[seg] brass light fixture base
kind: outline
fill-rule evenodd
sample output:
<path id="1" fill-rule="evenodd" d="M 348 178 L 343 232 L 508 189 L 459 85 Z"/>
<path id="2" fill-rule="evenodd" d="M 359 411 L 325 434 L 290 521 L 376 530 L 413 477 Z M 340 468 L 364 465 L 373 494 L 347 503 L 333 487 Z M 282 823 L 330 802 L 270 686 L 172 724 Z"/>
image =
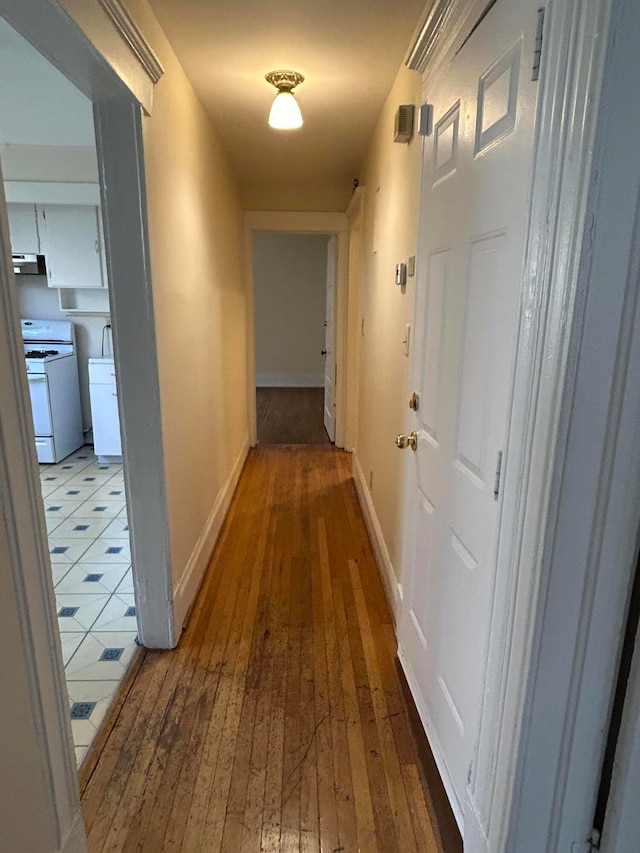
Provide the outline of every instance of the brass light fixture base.
<path id="1" fill-rule="evenodd" d="M 304 81 L 304 76 L 296 72 L 290 71 L 274 71 L 265 75 L 266 80 L 280 91 L 290 91 Z"/>

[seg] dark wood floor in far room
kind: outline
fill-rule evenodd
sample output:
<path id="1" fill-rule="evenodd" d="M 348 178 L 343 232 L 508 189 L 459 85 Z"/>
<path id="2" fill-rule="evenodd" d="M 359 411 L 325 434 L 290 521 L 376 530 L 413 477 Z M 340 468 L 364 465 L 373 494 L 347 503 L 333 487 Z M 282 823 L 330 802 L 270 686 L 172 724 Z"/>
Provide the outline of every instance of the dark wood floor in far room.
<path id="1" fill-rule="evenodd" d="M 325 445 L 330 448 L 331 443 L 324 427 L 324 390 L 320 388 L 256 388 L 258 440 L 261 445 L 280 444 Z"/>

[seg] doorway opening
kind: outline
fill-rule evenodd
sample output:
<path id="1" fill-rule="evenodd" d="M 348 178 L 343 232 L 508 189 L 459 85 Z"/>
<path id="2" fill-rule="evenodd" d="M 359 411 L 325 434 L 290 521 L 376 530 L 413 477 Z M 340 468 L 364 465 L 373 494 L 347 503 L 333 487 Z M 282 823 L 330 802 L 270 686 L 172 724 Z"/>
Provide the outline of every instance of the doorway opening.
<path id="1" fill-rule="evenodd" d="M 327 233 L 301 233 L 257 231 L 252 235 L 257 437 L 259 444 L 304 444 L 332 446 L 336 435 L 335 289 L 337 253 L 335 236 Z"/>
<path id="2" fill-rule="evenodd" d="M 5 21 L 0 18 L 0 150 L 15 276 L 15 285 L 24 349 L 50 563 L 77 765 L 81 765 L 134 655 L 138 633 L 118 413 L 109 298 L 92 102 L 71 83 Z"/>

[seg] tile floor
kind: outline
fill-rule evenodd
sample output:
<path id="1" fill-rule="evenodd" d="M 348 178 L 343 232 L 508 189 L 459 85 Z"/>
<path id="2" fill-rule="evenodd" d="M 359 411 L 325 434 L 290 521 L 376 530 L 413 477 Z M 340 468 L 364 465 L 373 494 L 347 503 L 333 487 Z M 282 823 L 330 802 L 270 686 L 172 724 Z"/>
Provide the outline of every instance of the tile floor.
<path id="1" fill-rule="evenodd" d="M 137 628 L 131 573 L 131 560 L 122 465 L 99 463 L 90 446 L 86 446 L 59 463 L 40 466 L 40 478 L 45 511 L 57 609 L 77 763 L 81 763 L 109 707 L 134 651 Z"/>

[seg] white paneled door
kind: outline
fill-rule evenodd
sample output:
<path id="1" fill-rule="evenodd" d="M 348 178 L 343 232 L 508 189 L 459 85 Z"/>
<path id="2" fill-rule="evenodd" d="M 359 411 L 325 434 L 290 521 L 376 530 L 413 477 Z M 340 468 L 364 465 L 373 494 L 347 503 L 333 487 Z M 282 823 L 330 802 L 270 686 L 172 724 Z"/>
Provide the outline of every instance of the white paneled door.
<path id="1" fill-rule="evenodd" d="M 324 426 L 331 441 L 335 442 L 336 422 L 335 389 L 335 342 L 334 319 L 334 297 L 336 274 L 337 250 L 337 237 L 333 235 L 328 239 L 327 252 L 326 294 L 325 327 L 325 344 L 324 349 L 325 365 L 324 388 Z"/>
<path id="2" fill-rule="evenodd" d="M 434 111 L 433 133 L 425 140 L 419 267 L 411 389 L 419 394 L 419 410 L 409 414 L 409 429 L 418 432 L 417 453 L 410 453 L 409 494 L 412 517 L 408 525 L 403 602 L 399 620 L 400 652 L 456 815 L 461 824 L 480 722 L 492 606 L 501 503 L 496 480 L 506 462 L 511 378 L 530 191 L 537 87 L 532 78 L 538 4 L 527 0 L 499 0 L 425 90 Z"/>

